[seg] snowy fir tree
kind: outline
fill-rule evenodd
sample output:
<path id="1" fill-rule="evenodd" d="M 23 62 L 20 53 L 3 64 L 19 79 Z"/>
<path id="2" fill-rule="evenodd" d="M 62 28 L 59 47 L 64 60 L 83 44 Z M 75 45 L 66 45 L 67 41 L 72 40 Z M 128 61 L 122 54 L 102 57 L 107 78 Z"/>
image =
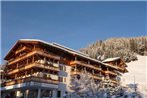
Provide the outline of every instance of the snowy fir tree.
<path id="1" fill-rule="evenodd" d="M 147 57 L 147 36 L 145 36 L 143 37 L 126 38 L 112 38 L 102 41 L 101 40 L 89 45 L 85 48 L 80 49 L 80 51 L 84 53 L 89 55 L 91 57 L 99 60 L 102 61 L 107 58 L 118 57 L 120 57 L 124 59 L 124 61 L 128 62 L 137 60 L 137 58 L 136 54 L 142 55 L 146 55 Z"/>
<path id="2" fill-rule="evenodd" d="M 118 84 L 116 85 L 115 86 L 109 78 L 109 76 L 105 77 L 102 78 L 102 81 L 98 82 L 95 82 L 95 81 L 92 76 L 92 75 L 87 72 L 88 71 L 83 71 L 82 74 L 78 75 L 72 77 L 71 82 L 70 89 L 73 91 L 67 95 L 68 97 L 66 98 L 144 98 L 141 95 L 141 93 L 137 91 L 137 85 L 136 87 L 135 85 L 136 89 L 136 90 L 133 91 L 132 89 L 134 89 L 131 85 L 129 88 L 125 88 L 122 86 Z"/>
<path id="3" fill-rule="evenodd" d="M 94 96 L 92 97 L 96 96 L 97 93 L 99 89 L 99 85 L 97 84 L 96 83 L 91 74 L 90 74 L 86 71 L 85 70 L 79 75 L 73 76 L 71 80 L 71 82 L 70 89 L 75 93 L 82 97 L 88 98 L 86 97 L 90 96 L 88 97 L 92 96 L 90 97 Z"/>

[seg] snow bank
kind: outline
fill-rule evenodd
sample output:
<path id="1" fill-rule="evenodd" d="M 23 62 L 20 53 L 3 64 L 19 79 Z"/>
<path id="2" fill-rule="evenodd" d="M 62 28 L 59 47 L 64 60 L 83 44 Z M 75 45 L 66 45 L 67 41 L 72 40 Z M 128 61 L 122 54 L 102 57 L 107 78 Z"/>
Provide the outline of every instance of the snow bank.
<path id="1" fill-rule="evenodd" d="M 133 61 L 129 63 L 127 63 L 128 67 L 127 68 L 129 72 L 124 74 L 122 77 L 122 83 L 123 85 L 135 83 L 134 82 L 138 84 L 138 90 L 142 93 L 147 96 L 147 56 L 142 56 L 138 55 L 138 57 L 137 55 L 138 59 L 137 61 Z"/>

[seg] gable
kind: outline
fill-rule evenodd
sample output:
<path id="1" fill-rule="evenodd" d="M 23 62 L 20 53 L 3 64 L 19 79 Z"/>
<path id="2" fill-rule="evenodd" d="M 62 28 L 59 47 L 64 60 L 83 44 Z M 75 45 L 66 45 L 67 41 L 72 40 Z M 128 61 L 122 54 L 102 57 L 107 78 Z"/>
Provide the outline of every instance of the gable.
<path id="1" fill-rule="evenodd" d="M 8 60 L 13 59 L 16 55 L 24 50 L 25 50 L 26 47 L 30 48 L 29 47 L 28 45 L 27 47 L 27 44 L 32 43 L 39 43 L 36 41 L 26 41 L 18 40 L 10 50 L 6 56 L 5 56 L 4 60 Z"/>

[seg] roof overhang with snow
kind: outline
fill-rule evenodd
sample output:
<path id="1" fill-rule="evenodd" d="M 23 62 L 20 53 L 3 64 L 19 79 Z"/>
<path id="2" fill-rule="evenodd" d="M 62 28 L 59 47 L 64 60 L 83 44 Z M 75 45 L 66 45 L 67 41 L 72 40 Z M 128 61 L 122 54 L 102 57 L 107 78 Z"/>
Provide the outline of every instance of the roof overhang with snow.
<path id="1" fill-rule="evenodd" d="M 120 57 L 116 57 L 112 58 L 108 58 L 101 62 L 105 62 L 103 63 L 108 62 L 115 61 L 121 59 Z"/>
<path id="2" fill-rule="evenodd" d="M 81 57 L 95 62 L 98 63 L 105 65 L 103 62 L 97 60 L 90 57 L 89 56 L 89 55 L 83 53 L 70 48 L 64 46 L 56 43 L 50 43 L 42 40 L 34 39 L 21 39 L 17 41 L 9 51 L 7 55 L 6 55 L 4 59 L 7 60 L 7 59 L 11 54 L 12 52 L 13 54 L 13 51 L 18 44 L 21 43 L 40 43 L 45 44 L 52 47 L 60 49 L 60 50 L 68 52 L 68 53 L 76 55 Z"/>
<path id="3" fill-rule="evenodd" d="M 45 45 L 59 49 L 66 52 L 70 54 L 73 54 L 80 57 L 84 58 L 88 60 L 90 60 L 96 63 L 102 64 L 102 65 L 110 67 L 114 69 L 119 69 L 117 68 L 116 67 L 109 64 L 106 64 L 106 62 L 110 61 L 114 61 L 120 59 L 120 57 L 113 58 L 109 58 L 105 60 L 102 62 L 96 59 L 92 58 L 88 55 L 83 53 L 70 48 L 64 46 L 56 43 L 51 43 L 44 41 L 36 39 L 21 39 L 17 41 L 9 51 L 7 55 L 6 55 L 4 59 L 7 60 L 7 59 L 13 52 L 17 45 L 19 45 L 21 43 L 32 43 L 36 44 L 40 43 Z"/>

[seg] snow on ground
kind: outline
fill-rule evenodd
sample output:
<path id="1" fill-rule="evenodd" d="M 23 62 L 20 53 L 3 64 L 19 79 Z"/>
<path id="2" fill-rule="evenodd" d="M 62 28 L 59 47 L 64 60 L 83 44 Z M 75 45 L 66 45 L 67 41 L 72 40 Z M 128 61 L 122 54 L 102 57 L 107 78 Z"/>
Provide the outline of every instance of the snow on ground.
<path id="1" fill-rule="evenodd" d="M 137 55 L 138 59 L 137 61 L 133 61 L 129 63 L 127 63 L 128 67 L 127 68 L 129 72 L 124 74 L 122 77 L 122 83 L 123 85 L 128 84 L 134 83 L 134 79 L 136 84 L 137 82 L 139 90 L 139 91 L 147 96 L 147 56 L 142 56 L 138 55 L 138 57 Z"/>

